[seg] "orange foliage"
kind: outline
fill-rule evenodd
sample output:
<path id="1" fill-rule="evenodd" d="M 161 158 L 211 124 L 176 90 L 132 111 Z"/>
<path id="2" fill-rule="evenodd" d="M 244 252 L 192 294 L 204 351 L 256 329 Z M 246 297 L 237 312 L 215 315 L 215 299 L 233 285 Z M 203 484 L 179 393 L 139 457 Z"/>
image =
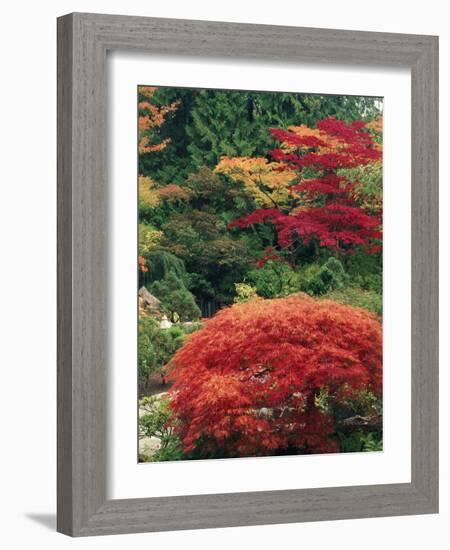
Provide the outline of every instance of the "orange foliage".
<path id="1" fill-rule="evenodd" d="M 379 117 L 366 124 L 366 127 L 371 130 L 377 134 L 382 134 L 383 130 L 383 118 L 384 117 L 380 116 Z"/>
<path id="2" fill-rule="evenodd" d="M 138 121 L 139 133 L 139 153 L 141 154 L 159 151 L 165 148 L 171 139 L 165 139 L 158 143 L 152 143 L 155 132 L 163 124 L 168 113 L 175 111 L 179 102 L 174 102 L 169 105 L 159 107 L 150 102 L 158 88 L 149 86 L 139 86 L 139 93 L 147 99 L 139 103 L 139 117 Z"/>
<path id="3" fill-rule="evenodd" d="M 380 322 L 365 310 L 329 301 L 317 301 L 304 295 L 297 294 L 284 298 L 268 300 L 256 299 L 222 310 L 206 322 L 203 328 L 189 336 L 187 342 L 175 355 L 171 362 L 169 376 L 174 382 L 171 390 L 171 406 L 178 420 L 176 429 L 186 452 L 195 450 L 201 456 L 259 456 L 294 450 L 299 453 L 334 452 L 338 451 L 332 412 L 317 406 L 316 398 L 325 391 L 331 403 L 341 403 L 363 389 L 370 389 L 380 397 L 382 389 L 382 338 Z"/>
<path id="4" fill-rule="evenodd" d="M 353 144 L 346 141 L 342 137 L 318 128 L 311 128 L 305 125 L 298 126 L 291 126 L 287 129 L 300 137 L 311 137 L 316 138 L 322 142 L 317 148 L 317 153 L 322 154 L 333 153 L 337 152 L 344 153 L 350 153 Z M 371 130 L 376 134 L 381 134 L 383 127 L 383 120 L 381 116 L 379 118 L 365 124 L 364 127 Z M 282 148 L 288 151 L 295 150 L 295 148 L 284 143 Z M 381 144 L 374 141 L 373 146 L 375 150 L 381 150 Z M 308 146 L 304 144 L 303 148 L 307 150 Z"/>
<path id="5" fill-rule="evenodd" d="M 290 194 L 288 189 L 289 185 L 295 181 L 295 175 L 290 172 L 279 170 L 284 166 L 280 163 L 276 162 L 270 162 L 266 159 L 261 157 L 231 157 L 223 156 L 214 171 L 230 176 L 231 181 L 243 183 L 246 189 L 254 199 L 257 205 L 265 207 L 277 206 L 285 203 L 289 200 Z"/>
<path id="6" fill-rule="evenodd" d="M 158 195 L 161 199 L 172 200 L 187 200 L 191 193 L 188 188 L 182 187 L 176 184 L 168 184 L 158 189 Z"/>
<path id="7" fill-rule="evenodd" d="M 148 267 L 147 267 L 145 258 L 143 256 L 139 256 L 138 259 L 139 268 L 142 273 L 144 273 L 148 272 Z"/>

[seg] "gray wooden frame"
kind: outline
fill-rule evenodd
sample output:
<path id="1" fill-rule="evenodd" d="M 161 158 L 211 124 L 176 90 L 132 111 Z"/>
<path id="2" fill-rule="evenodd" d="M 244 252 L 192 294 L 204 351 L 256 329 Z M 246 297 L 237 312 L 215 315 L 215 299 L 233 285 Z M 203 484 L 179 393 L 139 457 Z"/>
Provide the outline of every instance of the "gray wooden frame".
<path id="1" fill-rule="evenodd" d="M 58 18 L 58 459 L 58 494 L 57 527 L 60 532 L 75 536 L 266 524 L 413 514 L 438 512 L 438 73 L 438 37 L 429 36 L 363 32 L 75 13 Z M 409 67 L 412 74 L 412 482 L 399 484 L 118 500 L 106 500 L 106 379 L 108 360 L 107 302 L 108 196 L 106 149 L 106 54 L 107 50 L 134 50 L 151 54 L 164 54 L 274 60 Z"/>

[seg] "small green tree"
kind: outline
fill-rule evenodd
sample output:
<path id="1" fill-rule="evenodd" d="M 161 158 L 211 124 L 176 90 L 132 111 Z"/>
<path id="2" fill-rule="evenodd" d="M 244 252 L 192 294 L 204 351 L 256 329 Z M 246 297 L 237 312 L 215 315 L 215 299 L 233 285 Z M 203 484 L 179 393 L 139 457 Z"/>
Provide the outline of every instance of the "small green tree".
<path id="1" fill-rule="evenodd" d="M 334 257 L 330 257 L 324 265 L 319 270 L 308 282 L 305 291 L 315 295 L 322 295 L 332 290 L 343 288 L 348 280 L 348 276 L 341 262 Z"/>
<path id="2" fill-rule="evenodd" d="M 169 273 L 173 273 L 184 284 L 187 279 L 186 269 L 183 261 L 173 254 L 165 250 L 152 250 L 143 255 L 145 259 L 148 270 L 145 276 L 145 284 L 153 283 L 155 281 L 165 278 Z"/>
<path id="3" fill-rule="evenodd" d="M 288 263 L 270 260 L 265 263 L 263 267 L 250 270 L 247 274 L 247 280 L 255 289 L 258 295 L 265 298 L 272 298 L 284 296 L 300 291 L 299 277 L 296 272 Z"/>
<path id="4" fill-rule="evenodd" d="M 323 295 L 322 298 L 331 300 L 350 305 L 366 309 L 377 315 L 381 316 L 383 305 L 382 294 L 372 290 L 366 290 L 355 287 L 348 287 L 346 288 L 333 290 Z"/>
<path id="5" fill-rule="evenodd" d="M 180 348 L 184 341 L 185 333 L 180 327 L 176 326 L 169 329 L 161 329 L 157 320 L 150 317 L 140 317 L 139 322 L 138 355 L 139 393 L 144 394 L 148 389 L 149 379 L 152 374 L 159 373 L 163 376 L 163 368 L 168 362 L 174 353 Z"/>
<path id="6" fill-rule="evenodd" d="M 180 439 L 174 433 L 175 420 L 172 412 L 169 407 L 169 400 L 164 396 L 150 396 L 144 398 L 139 402 L 139 406 L 141 413 L 139 420 L 139 438 L 150 437 L 158 438 L 160 442 L 160 446 L 152 456 L 141 456 L 141 461 L 150 462 L 181 459 L 183 456 Z"/>
<path id="7" fill-rule="evenodd" d="M 151 286 L 150 291 L 160 299 L 172 322 L 179 321 L 187 321 L 198 320 L 201 314 L 200 310 L 196 303 L 193 295 L 187 289 L 182 281 L 174 273 L 170 272 L 163 279 L 154 282 Z"/>
<path id="8" fill-rule="evenodd" d="M 233 301 L 236 303 L 242 303 L 254 299 L 258 297 L 258 295 L 255 288 L 248 284 L 244 283 L 235 283 L 235 288 L 236 296 Z"/>

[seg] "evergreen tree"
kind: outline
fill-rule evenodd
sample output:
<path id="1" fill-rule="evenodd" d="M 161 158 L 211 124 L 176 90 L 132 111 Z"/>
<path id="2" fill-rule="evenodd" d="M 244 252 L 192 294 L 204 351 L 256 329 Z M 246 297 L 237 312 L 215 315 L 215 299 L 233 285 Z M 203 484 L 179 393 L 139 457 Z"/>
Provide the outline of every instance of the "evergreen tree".
<path id="1" fill-rule="evenodd" d="M 200 311 L 195 301 L 194 297 L 187 289 L 183 283 L 174 273 L 170 272 L 162 279 L 153 283 L 150 289 L 153 294 L 159 298 L 170 317 L 171 321 L 187 321 L 198 320 L 200 316 Z"/>
<path id="2" fill-rule="evenodd" d="M 183 285 L 187 280 L 187 276 L 183 260 L 165 250 L 154 250 L 143 256 L 145 257 L 147 268 L 147 272 L 142 275 L 144 275 L 143 284 L 148 285 L 158 280 L 164 279 L 166 277 L 171 273 L 175 275 Z"/>
<path id="3" fill-rule="evenodd" d="M 378 114 L 373 98 L 338 96 L 307 95 L 291 93 L 202 90 L 196 95 L 191 113 L 192 121 L 185 129 L 189 140 L 188 150 L 195 165 L 215 166 L 222 156 L 256 156 L 265 155 L 274 142 L 267 130 L 272 126 L 283 127 L 302 124 L 312 125 L 322 118 L 333 116 L 348 121 L 361 118 L 362 112 L 370 117 Z"/>
<path id="4" fill-rule="evenodd" d="M 347 121 L 362 119 L 372 119 L 379 115 L 376 98 L 326 95 L 308 95 L 297 93 L 264 92 L 204 89 L 159 88 L 152 99 L 158 107 L 177 103 L 177 108 L 159 129 L 159 137 L 166 144 L 163 150 L 140 155 L 139 164 L 140 173 L 150 175 L 159 183 L 180 182 L 203 165 L 213 168 L 222 156 L 264 156 L 275 143 L 268 132 L 268 128 L 302 124 L 313 126 L 320 119 L 331 116 Z"/>

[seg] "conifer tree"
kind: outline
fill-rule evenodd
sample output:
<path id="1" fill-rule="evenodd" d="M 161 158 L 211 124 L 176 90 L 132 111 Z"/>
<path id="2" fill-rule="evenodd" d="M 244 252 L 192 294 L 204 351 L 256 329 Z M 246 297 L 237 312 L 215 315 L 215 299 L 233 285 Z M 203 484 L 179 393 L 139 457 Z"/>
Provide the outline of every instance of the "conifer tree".
<path id="1" fill-rule="evenodd" d="M 190 321 L 199 319 L 200 315 L 200 311 L 195 301 L 194 297 L 187 289 L 181 280 L 173 273 L 170 272 L 164 278 L 151 284 L 151 292 L 157 296 L 161 301 L 164 307 L 169 314 L 171 321 Z"/>
<path id="2" fill-rule="evenodd" d="M 284 127 L 301 124 L 311 126 L 324 117 L 333 116 L 344 121 L 376 118 L 379 114 L 375 98 L 367 97 L 310 95 L 291 93 L 172 88 L 157 88 L 152 100 L 159 107 L 176 104 L 176 108 L 158 129 L 160 138 L 165 144 L 165 148 L 150 155 L 140 155 L 140 173 L 152 175 L 160 183 L 180 182 L 203 165 L 214 168 L 221 156 L 264 156 L 275 142 L 267 132 L 267 127 Z"/>

